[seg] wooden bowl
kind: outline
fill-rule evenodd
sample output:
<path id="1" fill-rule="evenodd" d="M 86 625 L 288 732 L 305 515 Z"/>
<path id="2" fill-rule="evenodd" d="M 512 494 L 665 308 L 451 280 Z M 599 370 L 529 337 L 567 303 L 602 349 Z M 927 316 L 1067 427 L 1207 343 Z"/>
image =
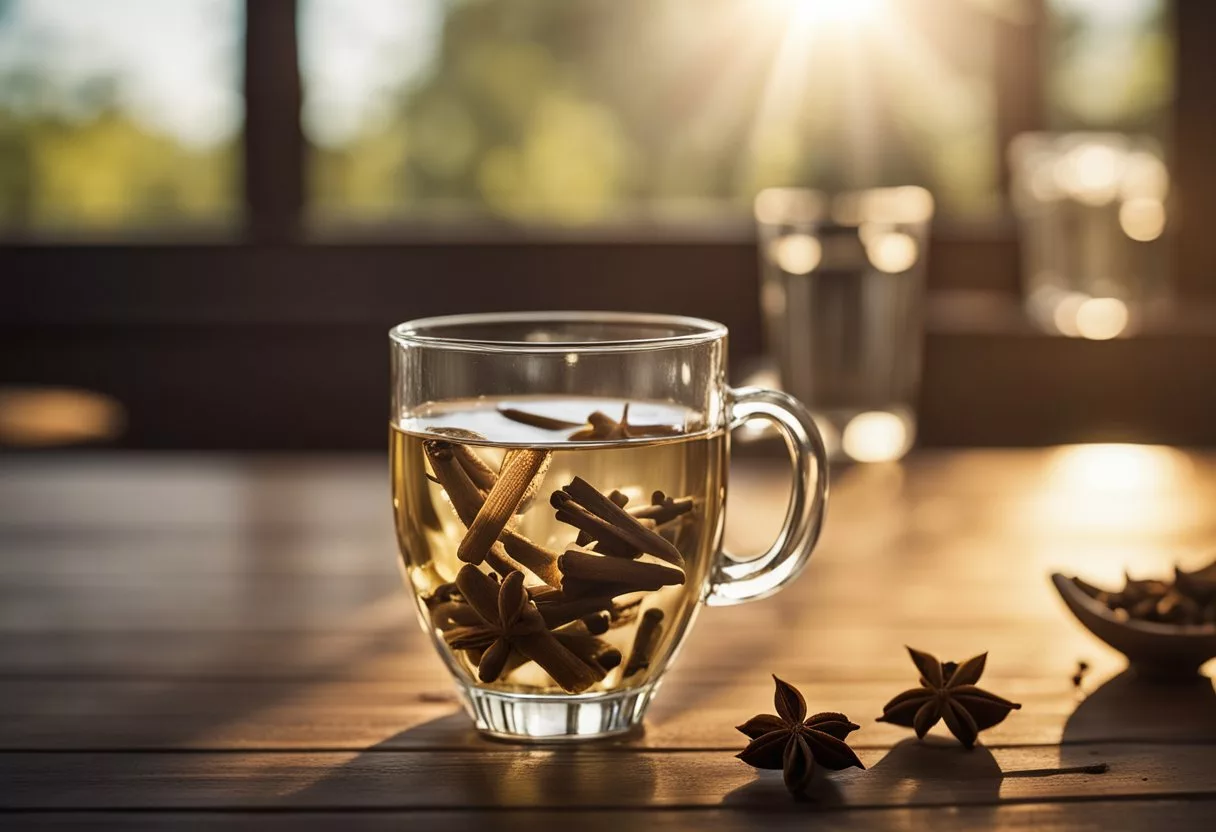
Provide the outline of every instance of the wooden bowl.
<path id="1" fill-rule="evenodd" d="M 1094 635 L 1126 656 L 1133 667 L 1142 674 L 1153 676 L 1185 676 L 1195 674 L 1201 665 L 1216 655 L 1216 625 L 1176 625 L 1134 620 L 1122 620 L 1108 607 L 1093 596 L 1091 586 L 1056 572 L 1052 577 L 1053 584 L 1072 613 Z"/>

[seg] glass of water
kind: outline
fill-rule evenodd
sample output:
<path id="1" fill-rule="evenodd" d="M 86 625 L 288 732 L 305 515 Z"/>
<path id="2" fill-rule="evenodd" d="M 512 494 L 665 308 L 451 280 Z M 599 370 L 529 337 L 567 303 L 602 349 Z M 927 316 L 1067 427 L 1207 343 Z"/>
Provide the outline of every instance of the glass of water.
<path id="1" fill-rule="evenodd" d="M 916 433 L 915 404 L 920 379 L 925 269 L 929 227 L 934 209 L 933 197 L 921 187 L 867 189 L 832 196 L 808 189 L 782 188 L 762 190 L 755 203 L 762 271 L 761 298 L 768 351 L 776 363 L 784 389 L 805 403 L 814 415 L 833 459 L 870 462 L 900 459 L 912 446 Z"/>
<path id="2" fill-rule="evenodd" d="M 1146 311 L 1167 297 L 1167 210 L 1170 178 L 1159 147 L 1151 138 L 1109 133 L 1029 133 L 1018 136 L 1010 147 L 1013 204 L 1019 219 L 1026 309 L 1032 320 L 1048 333 L 1099 340 L 1133 334 Z"/>

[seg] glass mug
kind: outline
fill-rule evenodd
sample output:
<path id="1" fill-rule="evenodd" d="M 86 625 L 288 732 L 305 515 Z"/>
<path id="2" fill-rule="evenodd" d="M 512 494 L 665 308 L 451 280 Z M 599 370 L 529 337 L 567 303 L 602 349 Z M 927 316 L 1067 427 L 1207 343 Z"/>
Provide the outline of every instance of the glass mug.
<path id="1" fill-rule="evenodd" d="M 391 329 L 392 389 L 390 425 L 392 497 L 403 572 L 426 629 L 448 667 L 480 732 L 516 742 L 603 738 L 637 726 L 701 604 L 727 605 L 766 597 L 799 574 L 819 537 L 828 493 L 826 453 L 820 435 L 806 408 L 785 394 L 763 389 L 730 389 L 726 384 L 727 327 L 712 321 L 665 315 L 579 312 L 542 312 L 439 317 L 408 322 Z M 721 550 L 730 430 L 751 419 L 769 420 L 784 434 L 795 469 L 784 527 L 767 553 L 745 560 Z"/>

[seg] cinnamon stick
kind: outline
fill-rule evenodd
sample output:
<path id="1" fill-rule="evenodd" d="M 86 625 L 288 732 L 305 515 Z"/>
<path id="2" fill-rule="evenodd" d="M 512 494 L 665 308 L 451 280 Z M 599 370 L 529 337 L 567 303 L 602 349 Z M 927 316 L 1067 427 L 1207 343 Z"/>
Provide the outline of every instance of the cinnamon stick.
<path id="1" fill-rule="evenodd" d="M 581 427 L 582 423 L 566 421 L 514 408 L 498 407 L 499 414 L 506 418 L 519 423 L 546 430 L 563 430 Z"/>
<path id="2" fill-rule="evenodd" d="M 690 497 L 675 499 L 667 496 L 661 491 L 655 491 L 652 496 L 652 502 L 648 505 L 634 507 L 626 510 L 638 520 L 647 519 L 653 520 L 657 526 L 661 526 L 692 510 L 694 500 Z"/>
<path id="3" fill-rule="evenodd" d="M 509 556 L 505 550 L 503 544 L 496 541 L 490 548 L 485 557 L 485 561 L 496 573 L 505 578 L 514 573 L 522 573 L 524 569 L 523 565 Z"/>
<path id="4" fill-rule="evenodd" d="M 644 612 L 638 625 L 628 661 L 623 671 L 622 678 L 627 678 L 649 667 L 661 636 L 661 625 L 664 615 L 662 610 L 657 608 L 650 608 Z"/>
<path id="5" fill-rule="evenodd" d="M 663 565 L 605 556 L 573 546 L 558 558 L 558 566 L 564 579 L 569 578 L 584 581 L 615 585 L 610 594 L 623 594 L 636 591 L 653 591 L 665 586 L 682 585 L 685 581 L 684 571 Z"/>
<path id="6" fill-rule="evenodd" d="M 642 554 L 642 549 L 627 540 L 616 526 L 583 507 L 567 494 L 561 491 L 556 491 L 551 494 L 550 503 L 556 509 L 555 518 L 580 530 L 575 544 L 581 547 L 595 542 L 597 551 L 617 557 L 636 558 Z M 653 521 L 638 521 L 645 524 Z"/>
<path id="7" fill-rule="evenodd" d="M 680 427 L 660 424 L 640 425 L 633 425 L 628 422 L 629 406 L 626 402 L 619 422 L 601 411 L 595 411 L 588 416 L 587 425 L 569 436 L 569 440 L 608 440 L 651 437 L 666 437 L 683 435 L 683 431 Z"/>
<path id="8" fill-rule="evenodd" d="M 487 464 L 469 446 L 458 443 L 452 443 L 452 450 L 456 459 L 472 481 L 480 490 L 487 492 L 492 489 L 497 480 L 497 473 Z"/>
<path id="9" fill-rule="evenodd" d="M 460 520 L 467 526 L 472 524 L 484 502 L 484 495 L 472 480 L 464 466 L 459 463 L 455 456 L 456 443 L 437 440 L 427 440 L 424 444 L 424 450 L 439 483 Z"/>
<path id="10" fill-rule="evenodd" d="M 526 511 L 539 491 L 547 473 L 550 464 L 552 460 L 552 454 L 543 451 L 545 455 L 539 468 L 532 478 L 528 486 L 515 509 L 514 514 L 521 514 Z M 513 456 L 520 453 L 538 453 L 533 450 L 516 450 L 507 451 L 504 456 L 503 465 L 504 469 L 511 461 Z"/>
<path id="11" fill-rule="evenodd" d="M 511 529 L 505 529 L 501 536 L 501 544 L 507 553 L 551 587 L 560 587 L 561 575 L 557 565 L 558 553 L 543 547 Z"/>
<path id="12" fill-rule="evenodd" d="M 564 628 L 552 634 L 560 643 L 591 668 L 602 681 L 607 672 L 620 665 L 622 658 L 620 651 L 608 643 L 586 632 L 570 628 Z"/>
<path id="13" fill-rule="evenodd" d="M 644 597 L 638 595 L 632 599 L 624 602 L 614 602 L 612 608 L 609 612 L 611 629 L 629 625 L 639 617 L 640 609 Z"/>
<path id="14" fill-rule="evenodd" d="M 543 620 L 535 607 L 530 605 L 524 610 L 523 621 L 532 628 L 530 632 L 513 637 L 513 641 L 520 652 L 537 663 L 557 684 L 569 693 L 580 693 L 602 679 L 595 670 L 559 642 L 552 632 L 545 628 Z"/>
<path id="15" fill-rule="evenodd" d="M 472 480 L 466 468 L 460 464 L 456 454 L 457 444 L 432 439 L 424 444 L 425 451 L 437 478 L 458 516 L 467 527 L 471 527 L 484 506 L 485 496 Z M 557 553 L 540 547 L 513 530 L 504 529 L 502 544 L 492 544 L 485 556 L 493 569 L 503 575 L 515 570 L 521 571 L 525 567 L 551 586 L 560 586 L 560 574 L 556 568 Z"/>
<path id="16" fill-rule="evenodd" d="M 608 631 L 611 621 L 611 615 L 606 611 L 596 613 L 582 617 L 580 621 L 590 634 L 595 635 L 602 635 Z"/>
<path id="17" fill-rule="evenodd" d="M 614 606 L 613 598 L 598 596 L 575 598 L 566 597 L 563 592 L 563 600 L 538 606 L 538 610 L 546 625 L 552 629 L 568 624 L 587 615 L 603 611 L 613 612 Z"/>
<path id="18" fill-rule="evenodd" d="M 564 600 L 561 590 L 552 586 L 544 585 L 546 586 L 530 586 L 526 588 L 530 598 L 538 607 L 546 603 L 554 603 L 558 601 Z"/>
<path id="19" fill-rule="evenodd" d="M 458 547 L 457 557 L 464 562 L 475 564 L 481 562 L 519 505 L 532 481 L 549 456 L 549 452 L 542 450 L 521 450 L 505 459 L 496 481 Z"/>
<path id="20" fill-rule="evenodd" d="M 617 505 L 580 477 L 575 478 L 559 492 L 554 492 L 550 501 L 560 514 L 564 512 L 586 522 L 584 514 L 573 510 L 574 505 L 581 507 L 589 514 L 599 519 L 609 529 L 608 536 L 681 567 L 685 564 L 684 559 L 676 547 Z M 559 493 L 564 493 L 568 499 L 557 498 Z"/>

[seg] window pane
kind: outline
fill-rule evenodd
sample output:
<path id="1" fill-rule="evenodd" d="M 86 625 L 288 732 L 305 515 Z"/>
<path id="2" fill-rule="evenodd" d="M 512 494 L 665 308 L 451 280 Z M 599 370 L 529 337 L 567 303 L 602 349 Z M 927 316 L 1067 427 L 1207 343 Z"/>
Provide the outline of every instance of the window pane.
<path id="1" fill-rule="evenodd" d="M 1049 127 L 1060 130 L 1109 130 L 1153 135 L 1163 140 L 1168 129 L 1169 111 L 1173 96 L 1173 45 L 1169 0 L 1048 0 L 1049 19 L 1048 68 Z"/>
<path id="2" fill-rule="evenodd" d="M 745 215 L 757 190 L 774 184 L 838 187 L 920 183 L 933 189 L 945 214 L 987 213 L 996 203 L 998 168 L 992 59 L 997 18 L 1016 12 L 1021 0 L 411 0 L 301 0 L 301 61 L 305 94 L 304 129 L 314 148 L 309 167 L 311 209 L 316 219 L 373 219 L 478 215 L 572 224 L 631 218 L 691 219 Z"/>
<path id="3" fill-rule="evenodd" d="M 243 30 L 243 3 L 231 0 L 0 0 L 0 232 L 122 232 L 167 226 L 232 224 L 240 204 L 236 146 L 243 118 L 240 47 Z"/>

